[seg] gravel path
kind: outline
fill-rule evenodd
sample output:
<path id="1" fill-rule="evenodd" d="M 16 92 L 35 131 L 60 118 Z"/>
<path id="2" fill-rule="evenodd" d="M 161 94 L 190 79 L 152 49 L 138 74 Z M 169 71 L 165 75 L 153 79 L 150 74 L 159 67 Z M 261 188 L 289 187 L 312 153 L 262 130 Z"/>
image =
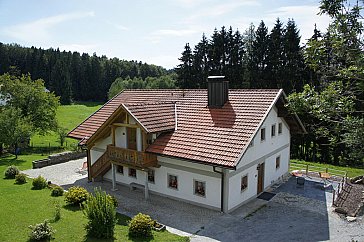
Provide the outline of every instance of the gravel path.
<path id="1" fill-rule="evenodd" d="M 66 188 L 75 185 L 83 186 L 91 192 L 97 186 L 117 197 L 119 204 L 118 212 L 131 216 L 140 212 L 148 214 L 153 218 L 167 225 L 167 229 L 171 232 L 191 237 L 191 241 L 353 241 L 364 241 L 364 225 L 363 216 L 356 221 L 350 223 L 342 219 L 331 208 L 332 194 L 329 189 L 323 189 L 322 184 L 315 181 L 306 182 L 303 188 L 296 188 L 295 180 L 291 178 L 272 192 L 278 193 L 269 202 L 256 199 L 230 214 L 225 214 L 164 197 L 151 194 L 148 201 L 144 201 L 144 192 L 140 190 L 130 191 L 129 187 L 122 185 L 117 185 L 117 191 L 111 191 L 112 185 L 108 181 L 88 183 L 86 174 L 81 174 L 74 172 L 83 165 L 84 159 L 82 159 L 38 169 L 22 171 L 32 177 L 43 176 L 47 179 Z"/>

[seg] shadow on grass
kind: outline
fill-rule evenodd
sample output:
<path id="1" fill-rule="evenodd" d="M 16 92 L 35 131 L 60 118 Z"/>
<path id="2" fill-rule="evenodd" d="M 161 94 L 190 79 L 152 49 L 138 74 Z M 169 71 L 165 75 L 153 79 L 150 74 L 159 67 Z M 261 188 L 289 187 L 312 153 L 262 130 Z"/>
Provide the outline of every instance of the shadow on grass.
<path id="1" fill-rule="evenodd" d="M 64 205 L 63 208 L 70 211 L 75 212 L 80 211 L 81 209 L 80 205 L 66 204 L 68 205 Z"/>
<path id="2" fill-rule="evenodd" d="M 6 154 L 1 156 L 0 157 L 0 166 L 8 166 L 13 165 L 18 166 L 22 164 L 27 162 L 26 160 L 20 159 L 16 159 L 14 155 L 10 154 Z"/>
<path id="3" fill-rule="evenodd" d="M 81 101 L 76 101 L 78 102 L 75 102 L 71 105 L 82 105 L 88 107 L 94 107 L 99 106 L 105 104 L 102 102 L 91 102 L 93 101 L 88 102 L 84 101 L 85 102 Z"/>

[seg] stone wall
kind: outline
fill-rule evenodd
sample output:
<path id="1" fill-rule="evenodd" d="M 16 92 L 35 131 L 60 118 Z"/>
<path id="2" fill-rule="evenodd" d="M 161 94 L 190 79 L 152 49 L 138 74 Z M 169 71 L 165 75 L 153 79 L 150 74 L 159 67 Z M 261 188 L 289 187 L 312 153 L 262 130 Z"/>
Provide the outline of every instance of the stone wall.
<path id="1" fill-rule="evenodd" d="M 85 157 L 87 155 L 85 151 L 83 152 L 75 152 L 67 151 L 65 152 L 49 155 L 48 158 L 39 160 L 32 161 L 33 169 L 37 168 L 41 168 L 47 166 L 62 163 L 67 162 L 71 160 L 79 159 Z"/>

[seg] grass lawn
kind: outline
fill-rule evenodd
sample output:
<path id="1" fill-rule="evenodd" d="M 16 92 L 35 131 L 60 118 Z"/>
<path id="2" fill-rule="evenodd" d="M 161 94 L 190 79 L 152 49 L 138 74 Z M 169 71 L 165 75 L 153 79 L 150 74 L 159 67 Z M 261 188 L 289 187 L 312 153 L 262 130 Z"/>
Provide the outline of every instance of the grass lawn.
<path id="1" fill-rule="evenodd" d="M 310 170 L 312 166 L 316 167 L 311 169 L 315 170 L 317 170 L 324 171 L 327 167 L 330 174 L 330 169 L 337 170 L 345 172 L 348 172 L 348 177 L 353 177 L 361 175 L 364 175 L 364 169 L 358 168 L 349 167 L 337 166 L 329 164 L 318 163 L 314 162 L 310 162 L 299 160 L 292 159 L 291 162 L 294 163 L 305 166 L 308 165 Z M 291 170 L 293 170 L 296 168 L 292 167 L 291 166 Z"/>
<path id="2" fill-rule="evenodd" d="M 28 178 L 28 183 L 21 185 L 14 184 L 14 180 L 3 179 L 3 175 L 6 167 L 12 164 L 16 165 L 21 169 L 27 169 L 31 168 L 31 161 L 42 157 L 39 155 L 20 155 L 16 161 L 14 156 L 9 156 L 0 158 L 0 202 L 1 206 L 0 221 L 0 242 L 8 242 L 27 241 L 30 230 L 27 226 L 42 222 L 46 219 L 52 220 L 55 209 L 55 204 L 58 202 L 62 205 L 60 221 L 50 223 L 56 230 L 54 241 L 104 241 L 106 240 L 99 240 L 87 237 L 84 228 L 87 221 L 82 212 L 79 208 L 65 206 L 64 197 L 50 197 L 50 189 L 38 190 L 31 190 L 31 180 Z M 119 221 L 115 228 L 115 238 L 107 241 L 146 241 L 145 239 L 141 240 L 129 238 L 127 224 L 130 218 L 119 214 Z M 149 241 L 188 241 L 188 237 L 181 237 L 165 231 L 163 232 L 153 232 L 153 238 L 146 240 Z"/>
<path id="3" fill-rule="evenodd" d="M 68 105 L 63 105 L 58 108 L 57 113 L 57 119 L 61 127 L 62 127 L 70 131 L 74 128 L 89 116 L 101 107 L 101 103 L 81 102 L 76 104 Z M 51 132 L 44 136 L 38 135 L 34 135 L 31 139 L 31 146 L 36 147 L 43 147 L 47 148 L 51 147 L 50 151 L 51 150 L 56 150 L 60 145 L 57 133 Z M 76 145 L 78 141 L 73 139 L 68 138 L 66 139 L 67 145 L 66 149 L 72 149 L 72 146 Z"/>

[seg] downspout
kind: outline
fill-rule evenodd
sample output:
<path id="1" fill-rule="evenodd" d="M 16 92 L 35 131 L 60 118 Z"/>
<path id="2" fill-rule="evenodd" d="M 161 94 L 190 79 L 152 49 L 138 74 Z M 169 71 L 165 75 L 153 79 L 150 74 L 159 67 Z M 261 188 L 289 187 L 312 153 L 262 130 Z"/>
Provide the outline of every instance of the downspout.
<path id="1" fill-rule="evenodd" d="M 213 171 L 221 175 L 221 212 L 224 212 L 224 196 L 223 198 L 224 194 L 224 178 L 225 180 L 224 172 L 220 171 L 218 171 L 216 170 L 216 166 L 213 166 Z"/>

